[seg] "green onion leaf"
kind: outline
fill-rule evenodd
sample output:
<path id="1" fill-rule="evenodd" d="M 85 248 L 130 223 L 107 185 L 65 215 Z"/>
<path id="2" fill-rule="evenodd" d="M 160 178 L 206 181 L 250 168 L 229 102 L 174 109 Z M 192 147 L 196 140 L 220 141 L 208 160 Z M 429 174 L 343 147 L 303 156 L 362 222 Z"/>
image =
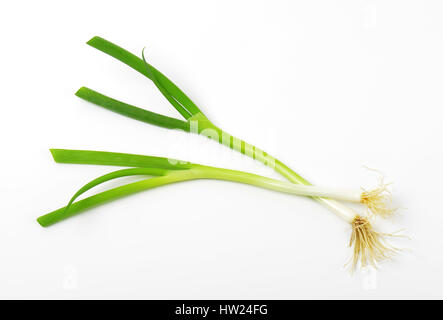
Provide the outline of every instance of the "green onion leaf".
<path id="1" fill-rule="evenodd" d="M 178 129 L 186 131 L 189 131 L 189 125 L 187 122 L 142 109 L 125 103 L 109 97 L 95 91 L 86 87 L 82 87 L 76 92 L 76 96 L 109 110 L 120 114 L 146 123 L 170 129 Z"/>
<path id="2" fill-rule="evenodd" d="M 162 94 L 171 104 L 184 118 L 188 120 L 192 115 L 190 111 L 188 110 L 182 105 L 173 97 L 170 94 L 160 83 L 154 73 L 150 66 L 146 61 L 144 54 L 144 50 L 143 48 L 142 54 L 142 58 L 145 65 L 148 73 L 152 81 Z"/>
<path id="3" fill-rule="evenodd" d="M 144 61 L 135 55 L 113 43 L 97 36 L 89 40 L 87 44 L 109 55 L 122 62 L 152 80 L 151 76 L 145 65 Z M 154 74 L 163 88 L 168 91 L 170 95 L 174 97 L 174 99 L 187 109 L 193 115 L 198 113 L 202 113 L 192 100 L 170 80 L 153 66 L 150 66 L 153 74 Z"/>
<path id="4" fill-rule="evenodd" d="M 146 179 L 141 181 L 136 182 L 117 187 L 94 195 L 79 201 L 72 203 L 68 211 L 66 211 L 66 207 L 60 208 L 36 219 L 41 226 L 46 227 L 82 212 L 108 202 L 146 190 L 173 183 L 187 180 L 179 175 L 168 174 L 168 175 Z"/>
<path id="5" fill-rule="evenodd" d="M 66 207 L 65 211 L 67 211 L 73 202 L 82 194 L 86 192 L 94 187 L 99 185 L 105 182 L 115 179 L 128 176 L 140 175 L 161 176 L 166 175 L 168 171 L 164 169 L 154 168 L 131 168 L 127 169 L 124 169 L 112 172 L 99 177 L 91 181 L 78 190 L 70 200 Z"/>
<path id="6" fill-rule="evenodd" d="M 83 164 L 104 165 L 109 165 L 127 167 L 159 168 L 161 169 L 176 170 L 180 170 L 192 168 L 194 165 L 179 160 L 160 157 L 138 155 L 132 154 L 97 151 L 76 150 L 60 149 L 50 149 L 52 156 L 57 163 Z"/>

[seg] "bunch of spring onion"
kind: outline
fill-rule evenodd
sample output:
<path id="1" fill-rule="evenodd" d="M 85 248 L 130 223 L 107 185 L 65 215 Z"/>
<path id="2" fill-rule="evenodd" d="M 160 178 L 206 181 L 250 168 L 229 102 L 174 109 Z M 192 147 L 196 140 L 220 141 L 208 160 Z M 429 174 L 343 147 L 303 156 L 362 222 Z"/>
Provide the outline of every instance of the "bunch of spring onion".
<path id="1" fill-rule="evenodd" d="M 390 194 L 383 182 L 374 190 L 351 191 L 319 187 L 314 186 L 283 163 L 262 150 L 231 135 L 214 125 L 192 101 L 189 97 L 164 75 L 146 61 L 143 53 L 141 58 L 100 37 L 93 37 L 87 44 L 119 60 L 149 78 L 164 96 L 186 121 L 169 117 L 142 109 L 111 98 L 85 87 L 80 88 L 76 93 L 78 97 L 107 109 L 137 120 L 170 129 L 177 129 L 205 136 L 245 155 L 257 160 L 270 167 L 290 181 L 290 183 L 275 180 L 243 172 L 173 161 L 163 158 L 92 151 L 61 150 L 57 149 L 51 151 L 56 162 L 125 166 L 132 168 L 120 170 L 98 178 L 92 181 L 79 190 L 65 207 L 38 218 L 38 222 L 43 226 L 47 226 L 92 207 L 111 200 L 140 191 L 171 183 L 196 179 L 218 179 L 244 183 L 277 191 L 312 197 L 352 226 L 350 244 L 353 248 L 352 268 L 369 265 L 375 266 L 377 262 L 390 257 L 397 249 L 386 244 L 384 237 L 390 235 L 375 231 L 371 225 L 369 219 L 338 201 L 358 202 L 366 205 L 372 216 L 390 217 L 394 211 L 390 207 Z M 115 188 L 76 202 L 75 201 L 79 195 L 100 183 L 127 175 L 147 175 L 155 177 Z"/>

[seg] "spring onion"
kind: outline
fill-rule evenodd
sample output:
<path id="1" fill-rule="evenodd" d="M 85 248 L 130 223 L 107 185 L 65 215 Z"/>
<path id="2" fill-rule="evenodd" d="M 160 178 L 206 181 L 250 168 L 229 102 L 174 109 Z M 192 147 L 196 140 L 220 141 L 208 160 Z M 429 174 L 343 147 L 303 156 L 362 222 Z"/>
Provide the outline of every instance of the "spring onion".
<path id="1" fill-rule="evenodd" d="M 169 117 L 127 104 L 101 94 L 84 86 L 75 93 L 78 97 L 110 110 L 134 119 L 169 129 L 177 129 L 205 136 L 245 155 L 257 160 L 270 167 L 291 182 L 283 185 L 290 190 L 294 191 L 296 187 L 304 187 L 312 191 L 316 188 L 313 185 L 283 163 L 262 150 L 248 143 L 229 134 L 212 123 L 187 95 L 163 74 L 147 62 L 142 51 L 142 59 L 122 48 L 100 37 L 93 37 L 87 44 L 119 60 L 152 80 L 155 85 L 176 110 L 184 117 L 185 121 Z M 356 267 L 359 262 L 361 266 L 372 265 L 391 256 L 398 250 L 385 243 L 385 238 L 388 234 L 376 232 L 370 224 L 369 219 L 359 214 L 354 210 L 333 199 L 359 202 L 367 206 L 373 215 L 385 217 L 391 216 L 393 211 L 390 207 L 390 194 L 385 185 L 381 184 L 377 189 L 353 193 L 353 199 L 344 197 L 344 192 L 335 190 L 328 193 L 304 193 L 323 205 L 352 226 L 352 233 L 349 246 L 353 246 L 352 268 Z M 153 172 L 151 174 L 158 173 L 155 177 L 116 188 L 76 202 L 72 198 L 68 209 L 62 208 L 38 219 L 42 225 L 52 224 L 59 217 L 64 217 L 113 199 L 136 192 L 162 185 L 180 181 L 189 180 L 191 176 L 195 177 L 196 168 L 202 167 L 187 164 L 189 168 L 166 168 L 159 165 L 155 166 L 149 163 L 148 167 L 166 170 Z M 111 164 L 135 167 L 128 162 L 147 161 L 139 159 L 126 162 L 121 159 L 110 159 L 106 156 L 102 159 L 95 158 L 89 150 L 90 159 L 79 159 L 79 154 L 63 155 L 64 161 L 56 158 L 57 162 Z M 98 178 L 78 192 L 80 193 L 107 179 L 126 174 L 131 174 L 131 171 L 122 171 Z M 283 187 L 282 181 L 277 183 L 273 181 L 270 185 L 266 183 L 260 187 L 274 186 Z M 204 170 L 207 175 L 215 172 L 217 168 Z M 235 172 L 229 177 L 240 177 L 239 172 Z M 254 182 L 263 181 L 269 178 L 260 177 Z M 146 168 L 142 165 L 134 165 L 138 168 Z M 165 166 L 167 162 L 159 161 Z"/>
<path id="2" fill-rule="evenodd" d="M 55 162 L 61 163 L 107 165 L 123 166 L 128 168 L 112 172 L 99 177 L 86 184 L 76 192 L 62 211 L 58 210 L 54 213 L 50 213 L 37 220 L 44 227 L 67 218 L 94 205 L 99 205 L 103 200 L 110 201 L 121 196 L 112 192 L 112 197 L 94 196 L 95 201 L 89 200 L 83 203 L 90 203 L 79 207 L 73 203 L 79 196 L 96 186 L 107 181 L 127 176 L 153 176 L 149 182 L 131 184 L 132 187 L 124 187 L 124 196 L 134 192 L 161 186 L 172 183 L 201 179 L 209 179 L 229 181 L 251 185 L 275 191 L 296 195 L 307 196 L 334 197 L 346 201 L 358 201 L 360 192 L 356 190 L 339 190 L 332 188 L 295 184 L 240 171 L 207 166 L 187 162 L 180 160 L 149 156 L 97 151 L 54 149 L 50 149 Z M 134 185 L 140 187 L 134 189 Z"/>

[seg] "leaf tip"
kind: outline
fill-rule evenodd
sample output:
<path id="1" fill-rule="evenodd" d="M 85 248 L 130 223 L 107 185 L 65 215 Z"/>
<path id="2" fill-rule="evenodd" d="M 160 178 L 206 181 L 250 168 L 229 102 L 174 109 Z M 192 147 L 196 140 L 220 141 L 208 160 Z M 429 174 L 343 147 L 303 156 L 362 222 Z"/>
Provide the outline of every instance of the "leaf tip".
<path id="1" fill-rule="evenodd" d="M 45 223 L 44 216 L 41 216 L 36 219 L 36 220 L 42 228 L 43 227 L 47 227 L 48 225 L 49 224 Z"/>
<path id="2" fill-rule="evenodd" d="M 77 90 L 75 94 L 76 96 L 81 97 L 84 95 L 82 94 L 88 90 L 89 89 L 83 86 Z"/>
<path id="3" fill-rule="evenodd" d="M 94 47 L 94 45 L 97 41 L 101 41 L 102 39 L 102 38 L 98 36 L 95 36 L 93 37 L 85 43 L 87 44 Z"/>
<path id="4" fill-rule="evenodd" d="M 57 162 L 58 162 L 58 159 L 57 161 L 59 153 L 62 150 L 60 149 L 56 149 L 52 148 L 50 149 L 49 149 L 53 158 L 54 161 Z"/>

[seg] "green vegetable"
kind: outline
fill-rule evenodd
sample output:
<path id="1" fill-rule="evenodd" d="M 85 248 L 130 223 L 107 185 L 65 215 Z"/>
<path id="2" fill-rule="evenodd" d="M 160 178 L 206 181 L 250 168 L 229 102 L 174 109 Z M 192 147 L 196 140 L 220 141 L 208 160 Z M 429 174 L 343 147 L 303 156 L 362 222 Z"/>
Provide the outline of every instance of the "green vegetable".
<path id="1" fill-rule="evenodd" d="M 350 245 L 354 246 L 353 268 L 359 261 L 362 266 L 369 264 L 375 265 L 379 261 L 388 257 L 397 251 L 383 243 L 383 237 L 387 235 L 374 231 L 368 220 L 336 200 L 353 201 L 363 203 L 375 214 L 388 217 L 393 211 L 386 206 L 389 195 L 385 185 L 371 191 L 351 192 L 312 186 L 308 181 L 277 159 L 256 147 L 227 133 L 212 123 L 185 93 L 178 88 L 173 82 L 146 61 L 143 50 L 141 59 L 122 48 L 100 37 L 93 37 L 87 44 L 119 60 L 149 78 L 168 101 L 186 121 L 173 118 L 139 108 L 106 96 L 85 87 L 80 88 L 76 94 L 80 98 L 125 116 L 148 123 L 169 129 L 177 129 L 206 136 L 228 147 L 259 161 L 272 168 L 291 182 L 287 183 L 239 171 L 211 167 L 170 159 L 155 157 L 105 152 L 55 149 L 51 151 L 56 161 L 64 163 L 90 164 L 124 166 L 132 168 L 115 171 L 95 179 L 84 186 L 72 197 L 67 206 L 54 211 L 37 219 L 42 226 L 47 226 L 100 204 L 145 190 L 177 182 L 198 179 L 216 179 L 244 183 L 276 191 L 312 197 L 344 220 L 351 224 L 352 230 Z M 150 178 L 105 191 L 76 202 L 77 197 L 101 183 L 128 175 L 155 176 Z"/>
<path id="2" fill-rule="evenodd" d="M 311 185 L 308 181 L 277 159 L 258 148 L 225 132 L 213 124 L 187 96 L 169 79 L 148 63 L 122 48 L 100 37 L 93 37 L 88 44 L 101 51 L 114 57 L 152 80 L 162 93 L 171 103 L 171 99 L 177 102 L 172 104 L 183 117 L 188 120 L 190 131 L 192 133 L 202 134 L 214 140 L 261 162 L 275 170 L 290 181 L 294 183 L 305 185 Z M 354 211 L 345 207 L 334 200 L 318 197 L 312 197 L 321 203 L 336 214 L 347 221 L 352 222 L 356 215 Z M 128 111 L 124 103 L 116 100 L 112 100 L 118 113 L 129 116 Z M 183 110 L 176 105 L 182 106 L 192 114 L 191 116 L 182 114 Z M 96 104 L 106 108 L 106 97 Z M 146 118 L 150 117 L 146 112 Z M 89 97 L 88 101 L 93 100 Z"/>
<path id="3" fill-rule="evenodd" d="M 55 161 L 59 163 L 89 164 L 102 165 L 114 165 L 131 167 L 136 164 L 140 167 L 119 170 L 106 174 L 91 181 L 78 190 L 70 200 L 67 206 L 38 218 L 38 222 L 43 226 L 48 226 L 97 205 L 128 195 L 145 190 L 173 183 L 191 180 L 204 179 L 211 179 L 228 181 L 246 184 L 279 192 L 297 195 L 310 196 L 324 196 L 338 198 L 347 201 L 360 202 L 360 191 L 342 190 L 313 186 L 296 185 L 288 182 L 284 182 L 253 174 L 235 170 L 224 169 L 196 164 L 187 163 L 177 160 L 169 160 L 165 158 L 129 154 L 95 151 L 52 149 L 51 152 Z M 104 182 L 122 177 L 135 175 L 140 176 L 156 176 L 156 177 L 133 183 L 103 192 L 80 201 L 73 202 L 83 193 Z"/>

